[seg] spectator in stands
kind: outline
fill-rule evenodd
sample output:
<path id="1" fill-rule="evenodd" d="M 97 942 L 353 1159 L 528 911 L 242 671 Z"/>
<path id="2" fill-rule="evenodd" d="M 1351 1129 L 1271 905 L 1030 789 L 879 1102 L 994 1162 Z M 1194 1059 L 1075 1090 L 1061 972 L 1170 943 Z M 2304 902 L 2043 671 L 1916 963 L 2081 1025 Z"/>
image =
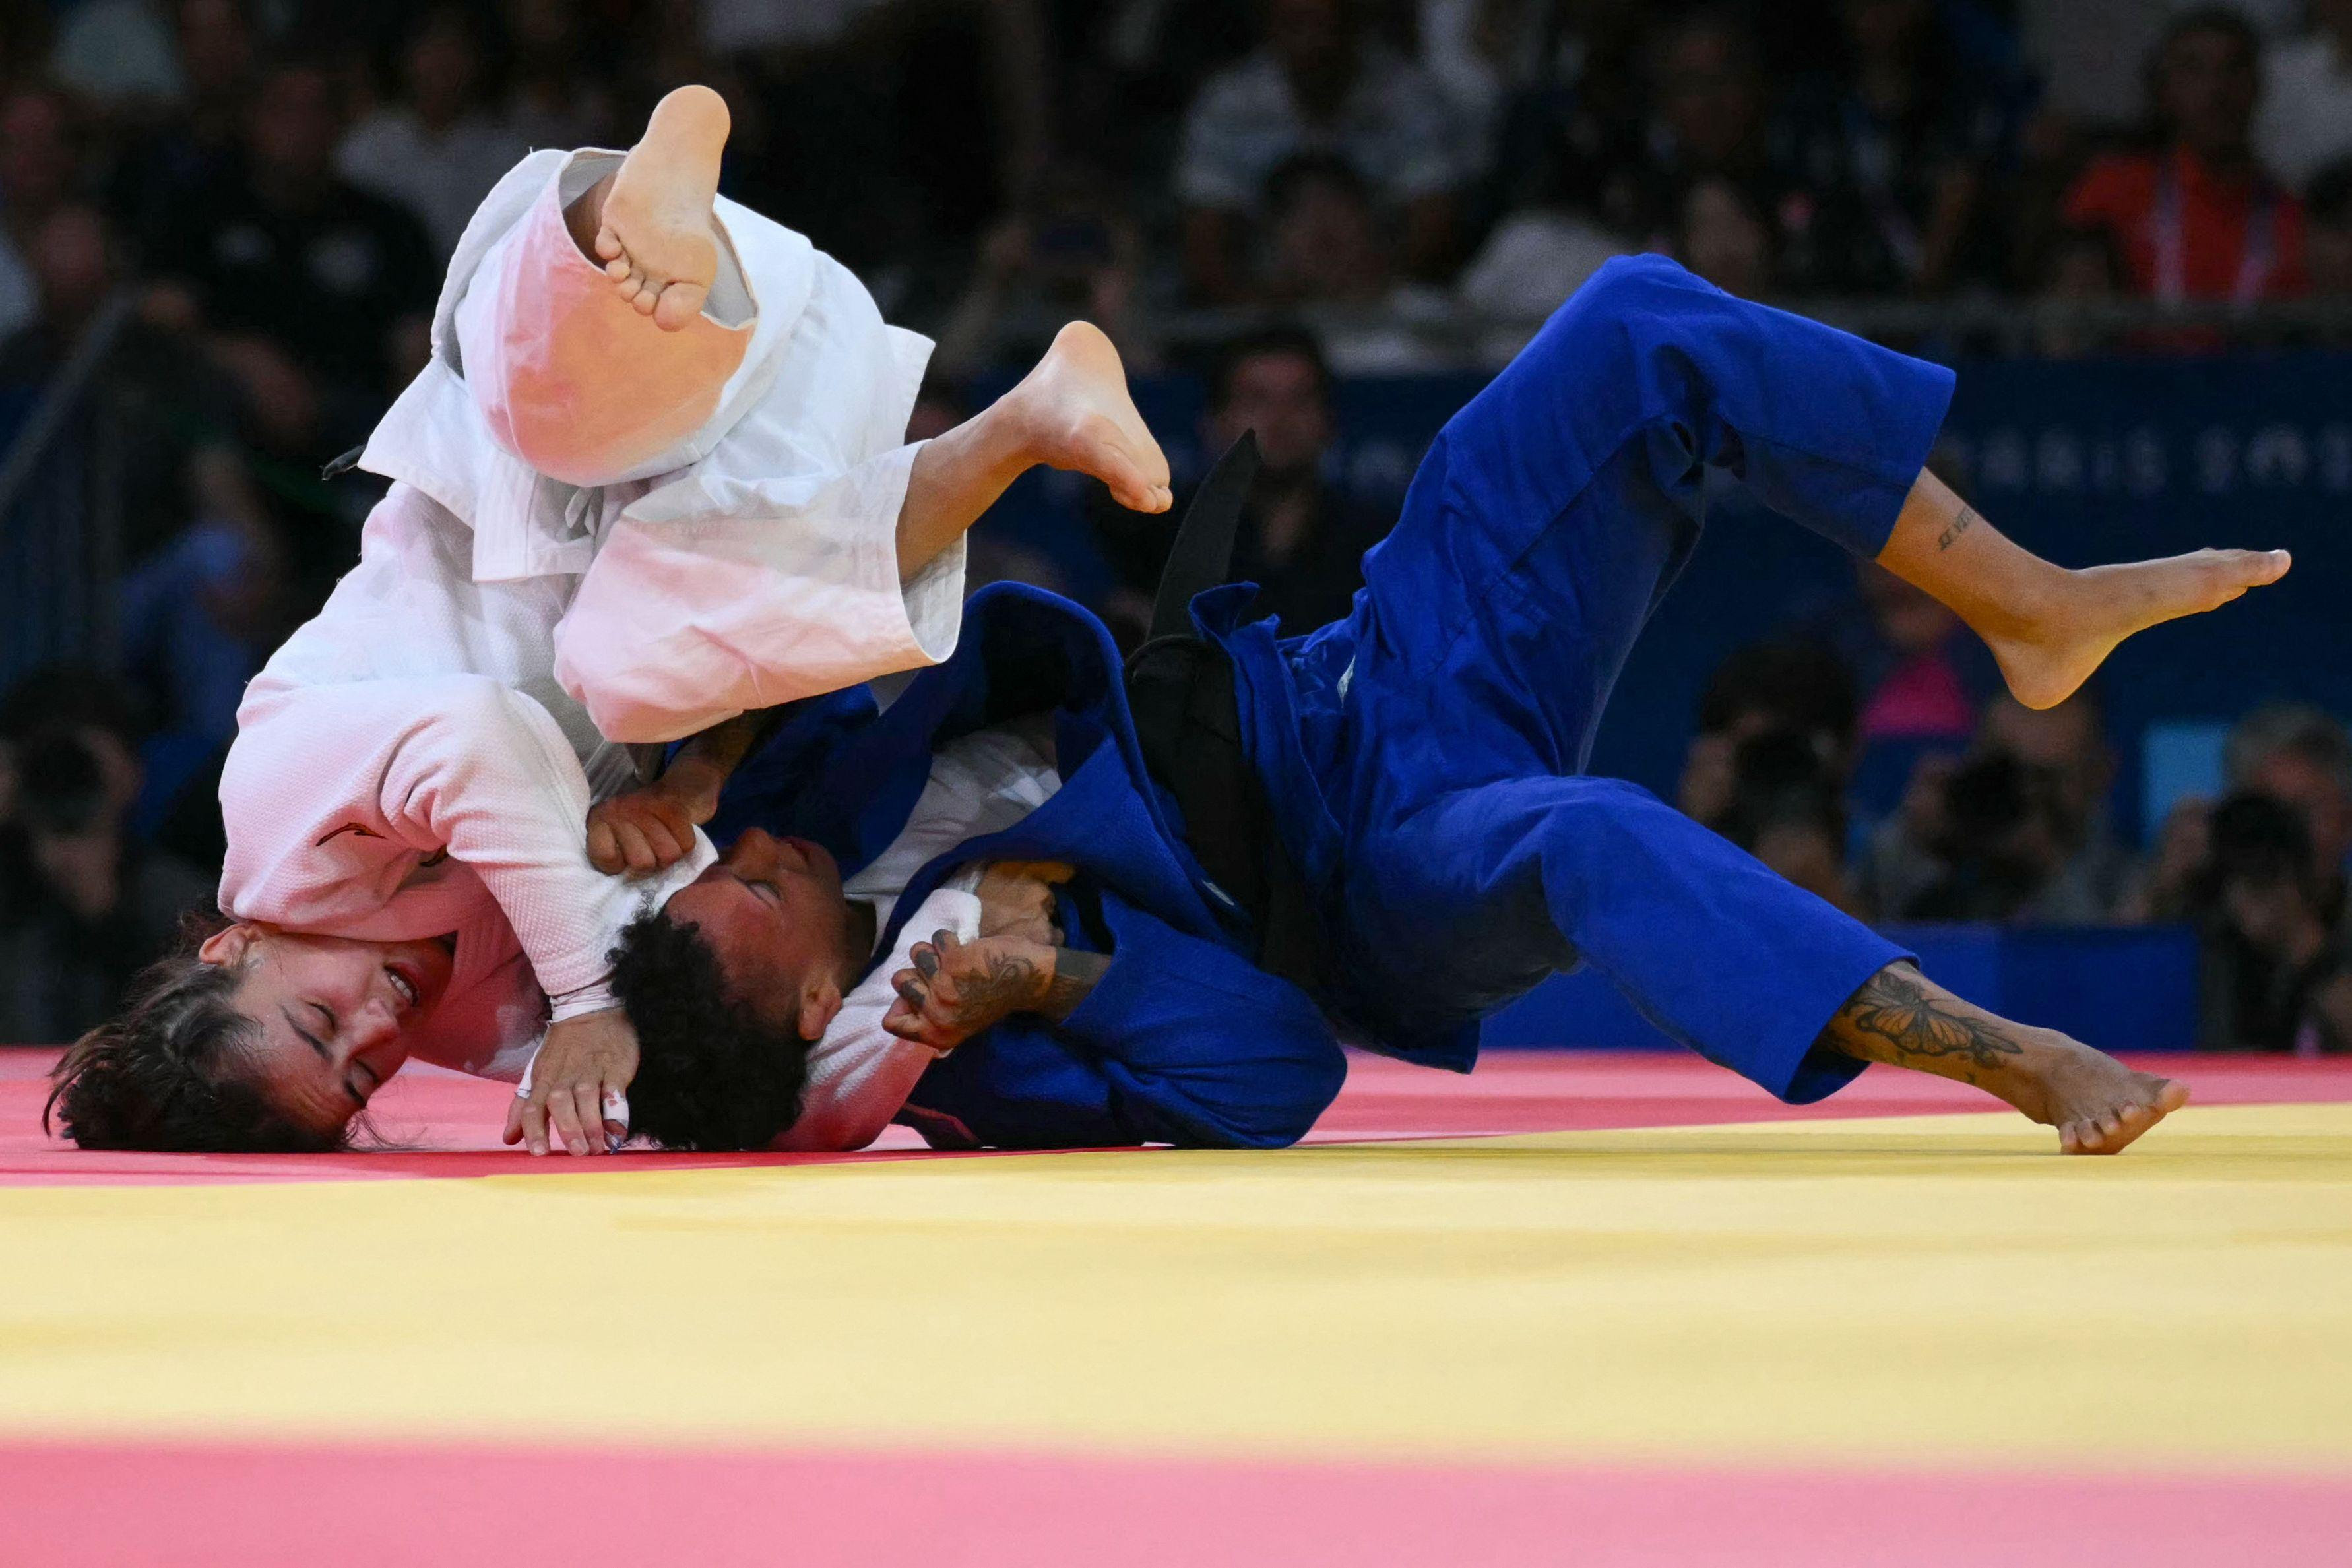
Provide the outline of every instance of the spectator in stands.
<path id="1" fill-rule="evenodd" d="M 2105 802 L 2114 768 L 2095 696 L 2081 693 L 2054 710 L 2029 711 L 2004 695 L 1989 702 L 1974 749 L 1966 759 L 1922 768 L 1903 810 L 1872 836 L 1867 883 L 1888 917 L 2045 924 L 2092 924 L 2109 919 L 2129 863 L 2108 824 Z"/>
<path id="2" fill-rule="evenodd" d="M 126 700 L 96 676 L 53 670 L 27 679 L 0 707 L 0 740 L 14 758 L 13 819 L 0 825 L 0 1040 L 67 1043 L 112 1012 L 129 978 L 167 946 L 184 914 L 210 904 L 212 876 L 128 836 L 124 820 L 139 788 Z"/>
<path id="3" fill-rule="evenodd" d="M 2352 158 L 2325 167 L 2313 179 L 2307 195 L 2307 265 L 2312 293 L 2315 298 L 2352 301 Z"/>
<path id="4" fill-rule="evenodd" d="M 34 235 L 48 216 L 74 195 L 79 172 L 79 153 L 67 102 L 61 94 L 43 89 L 26 89 L 0 96 L 0 337 L 30 322 L 38 308 L 37 284 L 26 254 Z"/>
<path id="5" fill-rule="evenodd" d="M 2110 231 L 2101 228 L 2060 227 L 2052 233 L 2033 270 L 2036 301 L 2059 308 L 2036 321 L 2034 352 L 2046 359 L 2074 359 L 2108 348 L 2113 334 L 2061 313 L 2067 307 L 2097 305 L 2120 298 L 2125 283 L 2121 260 Z"/>
<path id="6" fill-rule="evenodd" d="M 1805 735 L 1789 729 L 1773 729 L 1744 739 L 1733 749 L 1726 809 L 1707 824 L 1784 878 L 1850 915 L 1864 918 L 1869 912 L 1846 868 L 1847 818 L 1836 779 Z"/>
<path id="7" fill-rule="evenodd" d="M 2043 795 L 2054 837 L 2065 858 L 2021 917 L 2057 923 L 2095 923 L 2110 918 L 2130 870 L 2130 856 L 2116 833 L 2108 804 L 2116 768 L 2095 684 L 2052 710 L 2029 710 L 2006 694 L 1996 695 L 1986 706 L 1978 738 L 1979 750 L 2014 758 L 2024 768 L 2031 786 Z"/>
<path id="8" fill-rule="evenodd" d="M 2210 856 L 2198 879 L 2196 904 L 2202 933 L 2200 1044 L 2208 1050 L 2293 1051 L 2301 1056 L 2352 1052 L 2352 947 L 2341 913 L 2313 878 L 2314 850 L 2304 817 L 2286 804 L 2261 792 L 2234 794 L 2212 812 Z"/>
<path id="9" fill-rule="evenodd" d="M 1801 631 L 1836 651 L 1853 673 L 1862 697 L 1848 800 L 1862 818 L 1921 846 L 1931 845 L 1942 836 L 1945 788 L 1957 759 L 1972 745 L 1982 704 L 2000 687 L 1998 670 L 1947 609 L 1871 563 L 1859 565 L 1857 597 L 1806 622 Z M 1880 913 L 1894 915 L 1927 882 L 1911 874 L 1917 862 L 1874 851 L 1864 896 Z"/>
<path id="10" fill-rule="evenodd" d="M 1300 632 L 1347 614 L 1362 582 L 1361 556 L 1386 535 L 1395 515 L 1347 492 L 1329 470 L 1339 430 L 1332 404 L 1332 374 L 1314 334 L 1276 327 L 1227 344 L 1211 374 L 1207 445 L 1220 452 L 1247 431 L 1256 431 L 1264 463 L 1244 511 L 1236 544 L 1234 575 L 1260 584 L 1259 611 L 1279 616 L 1285 629 Z"/>
<path id="11" fill-rule="evenodd" d="M 1989 175 L 2000 161 L 2012 131 L 2013 105 L 2026 97 L 2021 84 L 1991 78 L 1951 34 L 1946 14 L 1928 0 L 1842 0 L 1832 67 L 1811 73 L 1795 90 L 1786 117 L 1790 168 L 1820 204 L 1811 225 L 1812 286 L 1832 292 L 1941 292 L 1958 280 L 1997 271 L 1979 218 Z"/>
<path id="12" fill-rule="evenodd" d="M 2313 179 L 2326 165 L 2352 155 L 2352 0 L 2309 0 L 2307 32 L 2272 43 L 2263 60 L 2265 92 L 2254 126 L 2254 141 L 2267 170 L 2293 189 L 2308 193 Z"/>
<path id="13" fill-rule="evenodd" d="M 1224 345 L 1211 366 L 1202 445 L 1218 454 L 1248 430 L 1256 431 L 1263 465 L 1244 512 L 1234 551 L 1233 576 L 1260 584 L 1259 612 L 1278 616 L 1286 631 L 1304 632 L 1347 612 L 1361 582 L 1361 556 L 1385 535 L 1396 515 L 1349 494 L 1329 472 L 1337 434 L 1329 367 L 1316 335 L 1294 325 L 1251 332 Z M 1171 539 L 1166 527 L 1124 527 L 1106 512 L 1097 523 L 1108 553 L 1133 602 L 1148 608 Z M 1188 500 L 1181 495 L 1174 511 L 1181 516 Z"/>
<path id="14" fill-rule="evenodd" d="M 235 392 L 184 336 L 133 318 L 119 325 L 93 374 L 110 420 L 108 461 L 120 505 L 115 549 L 128 567 L 115 618 L 124 664 L 150 685 L 160 719 L 146 741 L 149 792 L 139 803 L 142 831 L 226 748 L 244 685 L 299 618 L 288 596 L 277 534 L 237 448 Z M 0 387 L 37 386 L 65 362 L 119 281 L 112 244 L 100 214 L 79 202 L 54 212 L 35 238 L 44 310 L 35 323 L 0 344 Z"/>
<path id="15" fill-rule="evenodd" d="M 363 433 L 402 379 L 421 366 L 438 276 L 429 237 L 407 213 L 341 182 L 331 167 L 341 117 L 332 77 L 316 62 L 289 57 L 264 70 L 245 120 L 242 156 L 230 172 L 179 199 L 154 265 L 179 282 L 216 333 L 215 352 L 247 387 L 256 410 L 276 424 L 281 444 L 331 451 Z"/>
<path id="16" fill-rule="evenodd" d="M 1083 146 L 1096 158 L 1121 174 L 1160 183 L 1176 160 L 1184 114 L 1209 77 L 1248 53 L 1256 44 L 1264 0 L 1102 0 L 1048 7 L 1055 27 L 1061 140 L 1066 146 Z"/>
<path id="17" fill-rule="evenodd" d="M 1701 7 L 1669 26 L 1656 37 L 1650 62 L 1652 116 L 1642 161 L 1620 175 L 1632 188 L 1605 196 L 1608 212 L 1622 206 L 1629 227 L 1664 237 L 1675 227 L 1675 200 L 1698 180 L 1719 178 L 1745 190 L 1752 205 L 1780 219 L 1782 183 L 1769 159 L 1767 88 L 1754 37 L 1732 11 Z"/>
<path id="18" fill-rule="evenodd" d="M 185 86 L 175 48 L 168 0 L 84 0 L 66 12 L 50 61 L 51 77 L 90 106 L 109 115 L 136 117 L 154 114 L 181 97 Z"/>
<path id="19" fill-rule="evenodd" d="M 1980 704 L 1998 687 L 1997 673 L 1969 650 L 1958 622 L 1944 607 L 1873 564 L 1865 563 L 1857 570 L 1859 599 L 1816 629 L 1854 668 L 1864 695 L 1858 736 L 1864 747 L 1885 741 L 1937 742 L 1963 747 L 1974 734 Z"/>
<path id="20" fill-rule="evenodd" d="M 484 103 L 484 49 L 479 23 L 467 6 L 443 3 L 417 14 L 398 51 L 398 97 L 352 125 L 337 152 L 336 169 L 351 184 L 401 206 L 423 224 L 443 259 L 452 253 L 477 205 L 501 177 L 531 149 L 525 140 L 488 110 Z"/>
<path id="21" fill-rule="evenodd" d="M 1491 183 L 1491 200 L 1502 208 L 1580 214 L 1613 233 L 1635 233 L 1650 217 L 1642 187 L 1647 133 L 1645 97 L 1652 59 L 1650 11 L 1636 0 L 1460 0 L 1497 16 L 1470 25 L 1496 31 L 1497 66 L 1517 85 L 1503 107 Z"/>
<path id="22" fill-rule="evenodd" d="M 1234 302 L 1248 294 L 1248 222 L 1259 214 L 1268 178 L 1283 162 L 1306 151 L 1331 152 L 1346 159 L 1401 225 L 1403 270 L 1415 278 L 1440 278 L 1455 261 L 1458 187 L 1464 183 L 1450 112 L 1442 94 L 1424 71 L 1379 42 L 1367 24 L 1365 0 L 1265 0 L 1265 45 L 1208 82 L 1188 113 L 1175 193 L 1183 206 L 1183 249 L 1187 274 L 1196 297 L 1212 303 Z"/>
<path id="23" fill-rule="evenodd" d="M 729 150 L 730 192 L 797 228 L 862 273 L 887 308 L 893 280 L 878 275 L 885 265 L 903 270 L 919 252 L 962 247 L 1030 188 L 1045 169 L 1050 128 L 1046 23 L 1042 0 L 832 0 L 824 4 L 776 4 L 774 0 L 706 0 L 698 8 L 701 44 L 709 56 L 725 60 L 743 87 L 729 95 L 736 116 Z M 674 59 L 665 74 L 680 80 L 689 62 Z M 664 40 L 688 29 L 664 25 L 655 31 Z"/>
<path id="24" fill-rule="evenodd" d="M 2259 707 L 2232 728 L 2225 752 L 2225 775 L 2234 797 L 2261 797 L 2294 813 L 2309 859 L 2302 877 L 2315 891 L 2331 925 L 2352 925 L 2352 742 L 2342 722 L 2315 706 L 2274 702 Z M 2174 807 L 2123 905 L 2126 919 L 2166 921 L 2194 917 L 2199 907 L 2200 879 L 2214 854 L 2214 809 L 2210 801 L 2189 798 Z"/>
<path id="25" fill-rule="evenodd" d="M 1495 137 L 1511 95 L 1533 84 L 1559 50 L 1567 6 L 1549 0 L 1419 0 L 1416 8 L 1423 65 L 1448 101 L 1468 158 L 1473 164 L 1482 162 Z"/>
<path id="26" fill-rule="evenodd" d="M 180 335 L 134 317 L 121 326 L 93 375 L 109 400 L 112 478 L 120 488 L 122 533 L 117 544 L 126 562 L 134 562 L 173 536 L 214 489 L 204 455 L 230 465 L 237 415 L 236 392 Z M 73 202 L 53 212 L 33 237 L 32 256 L 42 308 L 33 322 L 0 343 L 0 387 L 31 389 L 47 381 L 72 353 L 102 306 L 121 283 L 117 250 L 102 214 L 86 203 Z"/>
<path id="27" fill-rule="evenodd" d="M 605 145 L 612 138 L 617 120 L 612 86 L 586 68 L 586 46 L 579 0 L 504 0 L 499 9 L 508 49 L 507 96 L 502 114 L 512 131 L 531 148 Z"/>
<path id="28" fill-rule="evenodd" d="M 1284 163 L 1268 181 L 1268 262 L 1262 292 L 1266 300 L 1315 319 L 1325 355 L 1341 375 L 1394 375 L 1428 371 L 1448 362 L 1444 352 L 1413 331 L 1416 319 L 1436 327 L 1444 321 L 1444 297 L 1396 280 L 1394 246 L 1368 189 L 1350 163 L 1333 154 L 1307 153 Z"/>
<path id="29" fill-rule="evenodd" d="M 1677 805 L 1685 814 L 1712 826 L 1729 810 L 1734 782 L 1734 755 L 1739 744 L 1768 733 L 1798 735 L 1828 778 L 1842 788 L 1853 756 L 1858 710 L 1853 677 L 1844 661 L 1823 644 L 1805 640 L 1783 640 L 1742 646 L 1716 670 L 1701 697 L 1697 724 L 1678 790 Z"/>
<path id="30" fill-rule="evenodd" d="M 1685 267 L 1729 293 L 1747 298 L 1765 298 L 1775 291 L 1774 234 L 1767 215 L 1758 208 L 1747 186 L 1720 176 L 1706 176 L 1692 181 L 1680 199 L 1672 233 L 1672 253 Z"/>
<path id="31" fill-rule="evenodd" d="M 2064 199 L 2066 222 L 2107 229 L 2122 252 L 2133 293 L 2166 303 L 2209 299 L 2243 304 L 2299 295 L 2305 289 L 2304 215 L 2300 201 L 2277 184 L 2255 159 L 2250 131 L 2260 91 L 2257 41 L 2252 28 L 2233 11 L 2208 7 L 2185 14 L 2168 31 L 2151 68 L 2157 145 L 2146 152 L 2108 154 L 2094 161 Z"/>
<path id="32" fill-rule="evenodd" d="M 931 369 L 944 378 L 963 378 L 1000 364 L 1033 362 L 1066 320 L 1083 317 L 1110 335 L 1130 373 L 1148 374 L 1159 367 L 1159 352 L 1139 308 L 1143 244 L 1138 228 L 1098 171 L 1066 162 L 1050 172 L 1019 208 L 998 222 L 980 246 L 978 267 L 939 335 Z"/>
<path id="33" fill-rule="evenodd" d="M 243 123 L 251 98 L 254 48 L 251 21 L 245 0 L 177 0 L 173 7 L 177 57 L 185 90 L 169 119 L 131 139 L 118 162 L 109 189 L 109 205 L 124 226 L 127 239 L 152 270 L 157 268 L 174 209 L 185 193 L 230 178 L 237 160 Z"/>
<path id="34" fill-rule="evenodd" d="M 2292 808 L 2302 819 L 2311 850 L 2310 878 L 2331 909 L 2352 914 L 2352 886 L 2347 886 L 2347 870 L 2352 870 L 2352 736 L 2336 716 L 2306 705 L 2279 703 L 2261 706 L 2232 729 L 2226 753 L 2228 776 L 2234 790 L 2262 794 Z"/>

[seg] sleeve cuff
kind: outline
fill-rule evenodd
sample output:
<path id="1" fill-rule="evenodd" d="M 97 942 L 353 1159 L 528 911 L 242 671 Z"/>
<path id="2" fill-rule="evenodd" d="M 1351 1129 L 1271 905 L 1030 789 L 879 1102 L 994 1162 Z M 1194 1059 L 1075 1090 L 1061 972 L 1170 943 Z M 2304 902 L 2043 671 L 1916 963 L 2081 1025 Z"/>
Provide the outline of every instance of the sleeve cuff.
<path id="1" fill-rule="evenodd" d="M 611 988 L 609 977 L 551 999 L 551 1024 L 616 1008 L 620 1005 Z"/>
<path id="2" fill-rule="evenodd" d="M 911 638 L 929 664 L 942 663 L 953 653 L 959 642 L 967 574 L 967 544 L 961 535 L 902 587 L 901 594 Z"/>

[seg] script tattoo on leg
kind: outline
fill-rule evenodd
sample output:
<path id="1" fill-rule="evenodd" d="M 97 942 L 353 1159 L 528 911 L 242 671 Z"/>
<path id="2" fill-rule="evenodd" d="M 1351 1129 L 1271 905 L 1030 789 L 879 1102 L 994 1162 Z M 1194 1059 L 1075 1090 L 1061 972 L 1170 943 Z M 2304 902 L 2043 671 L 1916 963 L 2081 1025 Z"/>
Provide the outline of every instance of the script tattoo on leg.
<path id="1" fill-rule="evenodd" d="M 1947 550 L 1979 520 L 1979 514 L 1964 504 L 1958 517 L 1938 536 L 1937 548 L 1939 551 Z"/>
<path id="2" fill-rule="evenodd" d="M 1990 1022 L 1967 1016 L 1930 995 L 1921 978 L 1906 967 L 1890 967 L 1878 972 L 1844 1005 L 1825 1037 L 1825 1042 L 1844 1054 L 1870 1061 L 1966 1077 L 1972 1083 L 1978 1071 L 1995 1071 L 2012 1066 L 2026 1048 L 2019 1041 L 2005 1037 Z"/>

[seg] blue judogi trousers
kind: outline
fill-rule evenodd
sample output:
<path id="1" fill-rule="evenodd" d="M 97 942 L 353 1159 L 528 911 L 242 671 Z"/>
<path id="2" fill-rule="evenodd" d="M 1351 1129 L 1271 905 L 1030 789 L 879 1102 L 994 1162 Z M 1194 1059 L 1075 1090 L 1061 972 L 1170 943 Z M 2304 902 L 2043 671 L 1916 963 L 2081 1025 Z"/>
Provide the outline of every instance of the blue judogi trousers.
<path id="1" fill-rule="evenodd" d="M 1696 543 L 1709 466 L 1737 474 L 1765 504 L 1861 557 L 1881 550 L 1936 439 L 1952 388 L 1951 373 L 1804 319 L 1728 297 L 1661 257 L 1613 261 L 1557 313 L 1529 347 L 1446 426 L 1415 477 L 1395 532 L 1365 559 L 1366 585 L 1348 620 L 1277 645 L 1265 623 L 1240 626 L 1241 601 L 1196 605 L 1203 627 L 1233 653 L 1244 693 L 1244 725 L 1291 853 L 1320 894 L 1337 959 L 1332 993 L 1318 998 L 1365 1043 L 1412 1060 L 1465 1070 L 1475 1058 L 1477 1019 L 1557 972 L 1591 963 L 1667 1034 L 1790 1101 L 1819 1099 L 1852 1078 L 1861 1064 L 1813 1047 L 1823 1027 L 1873 973 L 1909 956 L 1633 785 L 1583 775 L 1599 720 L 1634 639 Z"/>

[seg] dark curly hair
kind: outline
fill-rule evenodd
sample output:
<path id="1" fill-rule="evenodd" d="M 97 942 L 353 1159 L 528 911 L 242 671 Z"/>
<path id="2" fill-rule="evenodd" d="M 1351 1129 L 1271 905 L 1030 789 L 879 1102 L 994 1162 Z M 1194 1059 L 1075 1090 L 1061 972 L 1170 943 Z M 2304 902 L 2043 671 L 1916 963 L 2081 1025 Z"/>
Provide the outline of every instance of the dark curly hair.
<path id="1" fill-rule="evenodd" d="M 632 1134 L 671 1150 L 741 1151 L 765 1147 L 799 1116 L 811 1042 L 793 1029 L 772 1026 L 729 991 L 718 954 L 695 925 L 654 911 L 626 925 L 611 955 L 612 986 L 637 1034 L 641 1064 L 628 1092 Z"/>
<path id="2" fill-rule="evenodd" d="M 257 1025 L 230 1000 L 241 979 L 237 970 L 200 960 L 194 949 L 229 923 L 217 915 L 192 915 L 173 952 L 148 967 L 131 984 L 124 1011 L 78 1040 L 52 1071 L 53 1086 L 42 1113 L 45 1133 L 54 1127 L 84 1149 L 205 1153 L 328 1153 L 349 1145 L 345 1129 L 325 1132 L 303 1126 L 270 1105 L 261 1091 L 237 1075 L 237 1057 L 257 1036 Z"/>

